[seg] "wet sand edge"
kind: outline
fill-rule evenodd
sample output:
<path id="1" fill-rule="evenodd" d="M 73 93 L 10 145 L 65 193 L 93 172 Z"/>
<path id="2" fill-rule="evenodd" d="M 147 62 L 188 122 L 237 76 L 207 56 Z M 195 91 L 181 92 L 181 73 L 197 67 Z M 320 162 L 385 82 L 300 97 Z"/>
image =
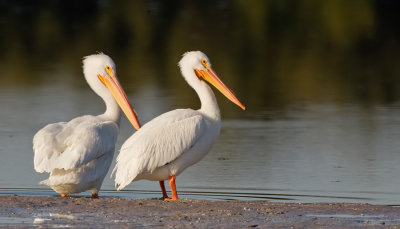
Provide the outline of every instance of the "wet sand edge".
<path id="1" fill-rule="evenodd" d="M 166 201 L 155 199 L 134 199 L 104 198 L 94 199 L 87 197 L 55 197 L 15 196 L 0 196 L 0 226 L 48 226 L 55 225 L 67 227 L 82 226 L 86 227 L 109 226 L 152 227 L 246 227 L 268 227 L 272 226 L 297 227 L 306 227 L 336 226 L 341 228 L 372 225 L 377 226 L 389 226 L 393 228 L 400 228 L 400 207 L 394 206 L 348 203 L 310 203 L 306 204 L 260 201 L 222 201 L 196 200 Z"/>

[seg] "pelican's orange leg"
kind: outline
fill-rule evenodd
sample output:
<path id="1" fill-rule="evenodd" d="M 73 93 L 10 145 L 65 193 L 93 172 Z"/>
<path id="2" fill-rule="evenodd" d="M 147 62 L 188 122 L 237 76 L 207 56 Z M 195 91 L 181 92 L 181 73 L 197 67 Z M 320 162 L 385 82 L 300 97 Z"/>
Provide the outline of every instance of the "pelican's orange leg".
<path id="1" fill-rule="evenodd" d="M 94 199 L 98 199 L 99 197 L 98 198 L 98 193 L 92 193 L 92 198 Z"/>
<path id="2" fill-rule="evenodd" d="M 169 177 L 171 190 L 172 196 L 172 198 L 167 198 L 164 200 L 181 200 L 178 198 L 175 182 L 176 176 L 174 175 Z"/>
<path id="3" fill-rule="evenodd" d="M 160 181 L 159 181 L 163 196 L 162 198 L 165 199 L 169 198 L 166 192 L 165 185 L 164 184 L 164 180 Z"/>
<path id="4" fill-rule="evenodd" d="M 62 193 L 61 196 L 62 197 L 67 197 L 67 194 L 66 193 Z"/>

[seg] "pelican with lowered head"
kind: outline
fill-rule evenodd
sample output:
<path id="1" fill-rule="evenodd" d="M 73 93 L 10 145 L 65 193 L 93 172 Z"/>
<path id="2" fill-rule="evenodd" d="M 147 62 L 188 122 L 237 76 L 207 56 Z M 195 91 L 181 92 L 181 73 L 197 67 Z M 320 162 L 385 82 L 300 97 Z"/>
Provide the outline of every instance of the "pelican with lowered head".
<path id="1" fill-rule="evenodd" d="M 34 161 L 34 167 L 36 171 L 41 173 L 45 172 L 50 173 L 49 178 L 39 183 L 49 186 L 64 197 L 68 194 L 79 193 L 88 190 L 92 190 L 92 197 L 96 198 L 113 159 L 116 141 L 119 133 L 119 128 L 122 109 L 126 116 L 135 128 L 139 129 L 140 125 L 136 114 L 129 103 L 125 93 L 120 84 L 116 75 L 116 68 L 112 59 L 104 54 L 100 53 L 84 57 L 83 64 L 84 76 L 93 91 L 103 99 L 106 105 L 106 112 L 98 116 L 87 115 L 75 118 L 68 122 L 61 122 L 47 125 L 36 133 L 33 139 Z"/>

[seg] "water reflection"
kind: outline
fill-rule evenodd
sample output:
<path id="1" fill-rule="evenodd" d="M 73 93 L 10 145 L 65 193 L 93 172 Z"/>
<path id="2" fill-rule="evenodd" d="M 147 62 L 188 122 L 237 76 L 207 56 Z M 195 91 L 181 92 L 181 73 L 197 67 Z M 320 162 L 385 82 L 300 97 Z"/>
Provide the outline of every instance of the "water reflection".
<path id="1" fill-rule="evenodd" d="M 400 112 L 400 103 L 394 103 L 389 105 L 371 108 L 357 105 L 325 105 L 298 104 L 289 108 L 285 113 L 276 114 L 266 112 L 265 120 L 237 119 L 228 119 L 223 121 L 221 135 L 214 148 L 206 158 L 180 175 L 177 184 L 182 195 L 187 198 L 226 199 L 262 199 L 300 202 L 329 201 L 340 201 L 399 204 L 400 185 L 398 181 L 400 170 L 397 165 L 400 156 L 397 151 L 400 146 L 398 129 Z M 33 164 L 32 137 L 37 130 L 47 123 L 64 120 L 83 114 L 94 114 L 102 112 L 104 108 L 100 101 L 89 89 L 81 90 L 47 85 L 49 86 L 22 91 L 4 90 L 0 92 L 0 103 L 7 104 L 7 108 L 0 113 L 0 118 L 9 122 L 0 124 L 0 152 L 2 156 L 0 163 L 0 185 L 3 194 L 17 193 L 40 195 L 56 195 L 45 187 L 36 184 L 48 175 L 34 173 Z M 143 92 L 129 98 L 131 100 L 139 99 L 135 107 L 145 122 L 165 111 L 173 108 L 171 101 L 178 98 L 163 97 L 157 88 L 146 87 Z M 101 195 L 128 198 L 160 198 L 158 183 L 145 181 L 135 182 L 127 187 L 127 192 L 115 192 L 113 180 L 106 177 Z M 133 129 L 125 119 L 122 122 L 120 137 L 117 144 L 118 149 L 124 140 L 133 133 Z M 155 102 L 160 105 L 152 106 L 147 105 Z"/>
<path id="2" fill-rule="evenodd" d="M 372 109 L 367 109 L 355 106 L 345 106 L 337 107 L 329 105 L 311 106 L 305 106 L 301 109 L 293 108 L 287 117 L 268 121 L 245 121 L 235 120 L 224 122 L 220 139 L 211 154 L 207 156 L 206 160 L 185 173 L 183 177 L 202 174 L 201 178 L 196 176 L 197 181 L 214 187 L 237 188 L 244 190 L 263 190 L 267 189 L 276 190 L 283 195 L 292 192 L 296 195 L 327 196 L 335 196 L 372 199 L 364 201 L 385 201 L 393 203 L 398 203 L 396 195 L 400 190 L 399 182 L 396 177 L 400 172 L 395 164 L 400 156 L 397 151 L 400 146 L 398 128 L 396 124 L 400 113 L 399 104 L 394 104 L 390 107 L 383 107 Z"/>
<path id="3" fill-rule="evenodd" d="M 211 153 L 202 161 L 182 174 L 178 181 L 178 188 L 190 196 L 199 190 L 210 198 L 216 190 L 223 190 L 221 199 L 258 194 L 277 198 L 310 201 L 331 200 L 335 197 L 357 201 L 384 203 L 399 203 L 400 186 L 398 179 L 400 172 L 397 167 L 399 143 L 400 81 L 398 13 L 400 3 L 396 1 L 283 1 L 279 0 L 261 1 L 136 1 L 51 1 L 39 3 L 0 1 L 0 23 L 2 27 L 0 65 L 2 72 L 0 79 L 0 152 L 0 188 L 43 188 L 36 184 L 46 176 L 34 173 L 33 166 L 32 138 L 35 132 L 48 123 L 69 120 L 82 114 L 98 114 L 105 110 L 101 100 L 94 95 L 83 80 L 80 58 L 101 50 L 114 58 L 120 80 L 143 123 L 162 113 L 180 107 L 199 108 L 199 101 L 192 89 L 180 77 L 177 62 L 184 51 L 200 49 L 209 56 L 215 70 L 249 110 L 243 112 L 217 93 L 217 97 L 224 121 L 221 136 Z M 138 182 L 131 185 L 130 190 L 143 190 L 158 198 L 158 185 L 154 182 Z M 124 119 L 117 147 L 134 131 Z M 102 189 L 114 190 L 112 180 L 106 178 Z"/>

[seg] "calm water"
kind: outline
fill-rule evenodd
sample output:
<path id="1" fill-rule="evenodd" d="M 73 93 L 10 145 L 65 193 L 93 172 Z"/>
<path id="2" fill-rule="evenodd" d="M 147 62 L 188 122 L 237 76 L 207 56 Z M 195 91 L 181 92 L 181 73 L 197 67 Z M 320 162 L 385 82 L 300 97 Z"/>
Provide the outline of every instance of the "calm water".
<path id="1" fill-rule="evenodd" d="M 199 108 L 199 100 L 180 76 L 177 64 L 183 52 L 191 50 L 203 50 L 209 57 L 215 70 L 248 109 L 243 111 L 216 92 L 223 118 L 221 136 L 207 157 L 181 174 L 177 180 L 178 190 L 183 198 L 228 199 L 264 199 L 274 201 L 315 202 L 339 201 L 390 204 L 400 204 L 400 119 L 400 35 L 398 15 L 400 5 L 399 1 L 289 1 L 273 0 L 236 1 L 220 0 L 207 3 L 196 1 L 165 1 L 148 0 L 129 2 L 93 1 L 53 1 L 38 3 L 19 3 L 0 1 L 0 24 L 2 28 L 0 66 L 0 194 L 55 195 L 51 190 L 37 184 L 48 176 L 33 171 L 32 137 L 45 124 L 68 120 L 84 114 L 101 114 L 104 110 L 104 104 L 88 87 L 82 76 L 81 57 L 102 51 L 114 58 L 120 80 L 143 124 L 160 114 L 176 108 Z M 101 195 L 129 198 L 155 198 L 161 196 L 157 182 L 142 181 L 131 184 L 123 192 L 115 192 L 112 179 L 106 177 Z M 117 149 L 133 132 L 133 127 L 123 118 Z"/>
<path id="2" fill-rule="evenodd" d="M 340 201 L 394 204 L 400 204 L 400 169 L 398 165 L 400 144 L 400 104 L 394 104 L 383 107 L 366 108 L 355 105 L 320 105 L 298 104 L 278 118 L 264 113 L 266 120 L 255 120 L 247 118 L 224 120 L 220 138 L 211 152 L 206 158 L 180 175 L 177 181 L 178 189 L 184 198 L 224 199 L 263 199 L 301 202 Z M 0 150 L 2 157 L 0 164 L 0 194 L 51 195 L 55 194 L 43 186 L 37 185 L 38 181 L 47 178 L 45 174 L 35 173 L 33 168 L 32 135 L 46 123 L 70 119 L 80 114 L 99 113 L 103 105 L 90 90 L 76 90 L 67 86 L 48 85 L 42 87 L 19 90 L 13 89 L 0 91 L 0 103 L 7 104 L 7 109 L 2 109 L 0 120 L 8 120 L 0 125 Z M 151 198 L 160 197 L 158 182 L 141 181 L 131 184 L 122 192 L 115 192 L 112 179 L 105 178 L 102 195 L 130 198 Z M 157 96 L 156 89 L 150 92 L 148 88 L 130 96 L 130 101 L 137 101 L 136 108 L 144 121 L 168 109 L 168 97 Z M 117 149 L 133 131 L 127 121 L 123 120 Z M 237 108 L 232 104 L 231 109 Z"/>

